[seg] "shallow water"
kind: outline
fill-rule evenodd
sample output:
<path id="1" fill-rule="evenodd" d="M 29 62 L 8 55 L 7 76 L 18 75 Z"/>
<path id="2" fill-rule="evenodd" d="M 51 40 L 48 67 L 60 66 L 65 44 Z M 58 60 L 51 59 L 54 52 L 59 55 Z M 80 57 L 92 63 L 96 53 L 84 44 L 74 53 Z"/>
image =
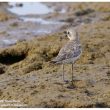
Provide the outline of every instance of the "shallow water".
<path id="1" fill-rule="evenodd" d="M 35 3 L 31 2 L 22 2 L 23 6 L 21 7 L 17 7 L 15 2 L 10 2 L 9 5 L 13 6 L 8 9 L 8 10 L 18 15 L 22 15 L 35 14 L 47 14 L 51 12 L 53 12 L 53 10 L 42 3 L 36 2 Z"/>
<path id="2" fill-rule="evenodd" d="M 53 20 L 46 20 L 42 18 L 34 18 L 30 17 L 32 18 L 28 17 L 21 17 L 22 20 L 26 22 L 31 21 L 29 22 L 34 22 L 42 24 L 47 24 L 45 25 L 50 24 L 48 25 L 53 24 L 64 24 L 64 22 L 61 22 Z"/>
<path id="3" fill-rule="evenodd" d="M 52 33 L 58 31 L 64 24 L 65 26 L 65 22 L 61 22 L 54 18 L 53 20 L 52 17 L 50 21 L 50 19 L 45 19 L 46 17 L 47 16 L 55 13 L 55 11 L 53 7 L 50 8 L 43 3 L 35 2 L 22 2 L 18 4 L 16 3 L 18 2 L 9 2 L 10 7 L 7 9 L 11 12 L 17 15 L 18 15 L 19 19 L 11 20 L 7 22 L 3 23 L 2 22 L 0 23 L 1 27 L 1 33 L 5 33 L 1 35 L 0 42 L 0 47 L 4 47 L 9 46 L 14 44 L 18 41 L 24 39 L 28 40 L 32 38 L 33 37 L 40 36 Z M 60 13 L 65 13 L 65 9 L 63 9 L 58 12 Z M 19 6 L 19 4 L 22 4 L 22 6 Z M 45 16 L 45 18 L 42 17 Z M 13 24 L 14 22 L 14 26 Z"/>
<path id="4" fill-rule="evenodd" d="M 62 8 L 63 9 L 59 12 L 62 13 L 66 13 L 66 9 Z"/>

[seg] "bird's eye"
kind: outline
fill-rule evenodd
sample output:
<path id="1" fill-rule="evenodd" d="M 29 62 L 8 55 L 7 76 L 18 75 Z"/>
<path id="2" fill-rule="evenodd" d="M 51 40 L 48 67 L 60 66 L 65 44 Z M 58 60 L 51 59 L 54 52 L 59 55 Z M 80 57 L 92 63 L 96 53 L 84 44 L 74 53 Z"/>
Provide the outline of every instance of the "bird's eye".
<path id="1" fill-rule="evenodd" d="M 69 36 L 70 32 L 68 31 L 64 31 L 64 34 L 68 34 Z"/>
<path id="2" fill-rule="evenodd" d="M 68 31 L 67 34 L 70 34 Z"/>

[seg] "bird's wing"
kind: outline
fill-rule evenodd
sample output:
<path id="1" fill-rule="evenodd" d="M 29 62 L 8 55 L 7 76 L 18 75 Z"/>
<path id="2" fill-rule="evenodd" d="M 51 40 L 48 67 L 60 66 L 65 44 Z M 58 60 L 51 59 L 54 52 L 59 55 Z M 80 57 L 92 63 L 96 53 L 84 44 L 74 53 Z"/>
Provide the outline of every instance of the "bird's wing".
<path id="1" fill-rule="evenodd" d="M 81 51 L 81 45 L 79 44 L 73 44 L 75 45 L 71 44 L 74 42 L 70 42 L 62 48 L 59 53 L 57 57 L 52 61 L 57 62 L 58 62 L 68 59 L 76 57 L 80 55 Z"/>

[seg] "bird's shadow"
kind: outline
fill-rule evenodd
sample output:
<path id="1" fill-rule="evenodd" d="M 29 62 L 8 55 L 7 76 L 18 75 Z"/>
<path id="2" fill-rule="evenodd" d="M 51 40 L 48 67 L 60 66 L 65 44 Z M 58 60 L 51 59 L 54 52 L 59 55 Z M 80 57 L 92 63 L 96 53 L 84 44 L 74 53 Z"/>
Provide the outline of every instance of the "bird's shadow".
<path id="1" fill-rule="evenodd" d="M 65 80 L 61 83 L 56 82 L 58 83 L 54 83 L 60 85 L 66 85 L 64 86 L 68 89 L 76 89 L 77 87 L 75 83 L 76 82 L 81 80 L 68 81 L 70 80 Z"/>

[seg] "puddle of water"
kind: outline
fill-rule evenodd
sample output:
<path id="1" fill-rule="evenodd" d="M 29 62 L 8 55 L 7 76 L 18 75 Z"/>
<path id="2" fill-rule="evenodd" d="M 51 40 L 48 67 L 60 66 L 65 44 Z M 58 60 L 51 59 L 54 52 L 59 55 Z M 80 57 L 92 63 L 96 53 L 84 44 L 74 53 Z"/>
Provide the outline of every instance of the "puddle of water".
<path id="1" fill-rule="evenodd" d="M 22 2 L 23 6 L 19 7 L 16 6 L 16 2 L 9 2 L 9 5 L 13 7 L 11 7 L 7 9 L 13 13 L 17 14 L 18 15 L 23 15 L 36 14 L 47 14 L 51 12 L 53 12 L 53 10 L 42 3 L 36 2 Z"/>
<path id="2" fill-rule="evenodd" d="M 36 34 L 37 32 L 37 35 L 48 34 L 52 32 L 52 30 L 47 30 L 49 29 L 45 30 L 47 29 L 41 29 L 39 30 L 35 31 L 37 30 L 31 31 Z"/>
<path id="3" fill-rule="evenodd" d="M 8 47 L 8 46 L 16 44 L 17 41 L 20 40 L 24 39 L 28 40 L 32 38 L 33 37 L 35 37 L 41 35 L 49 34 L 51 33 L 59 30 L 61 26 L 65 25 L 66 24 L 65 22 L 55 21 L 55 19 L 53 20 L 48 20 L 38 17 L 40 18 L 36 17 L 27 17 L 23 15 L 27 15 L 36 14 L 34 15 L 41 14 L 47 14 L 51 12 L 54 13 L 54 9 L 50 8 L 49 8 L 44 4 L 36 2 L 35 3 L 27 2 L 21 3 L 24 5 L 21 7 L 16 6 L 16 2 L 10 2 L 9 5 L 13 6 L 9 8 L 8 9 L 8 10 L 16 14 L 20 17 L 21 20 L 15 21 L 9 21 L 11 22 L 7 21 L 9 22 L 9 26 L 6 26 L 7 24 L 8 23 L 4 24 L 3 22 L 2 26 L 0 23 L 2 32 L 4 31 L 4 33 L 1 33 L 2 38 L 0 38 L 0 47 Z M 12 22 L 17 22 L 19 25 L 17 27 L 13 28 L 10 24 L 14 23 Z M 59 12 L 61 13 L 65 13 L 65 11 L 67 10 L 63 9 Z M 4 36 L 5 34 L 5 38 Z"/>
<path id="4" fill-rule="evenodd" d="M 31 21 L 29 22 L 34 22 L 47 25 L 50 24 L 48 25 L 53 24 L 65 24 L 62 22 L 54 21 L 50 20 L 52 21 L 48 20 L 45 20 L 41 18 L 33 18 L 25 17 L 21 17 L 22 20 L 26 22 Z"/>
<path id="5" fill-rule="evenodd" d="M 3 39 L 2 41 L 1 39 L 0 46 L 1 47 L 5 47 L 10 46 L 16 44 L 17 40 L 18 39 Z"/>
<path id="6" fill-rule="evenodd" d="M 59 12 L 62 13 L 66 13 L 66 9 L 62 8 L 63 9 Z"/>

